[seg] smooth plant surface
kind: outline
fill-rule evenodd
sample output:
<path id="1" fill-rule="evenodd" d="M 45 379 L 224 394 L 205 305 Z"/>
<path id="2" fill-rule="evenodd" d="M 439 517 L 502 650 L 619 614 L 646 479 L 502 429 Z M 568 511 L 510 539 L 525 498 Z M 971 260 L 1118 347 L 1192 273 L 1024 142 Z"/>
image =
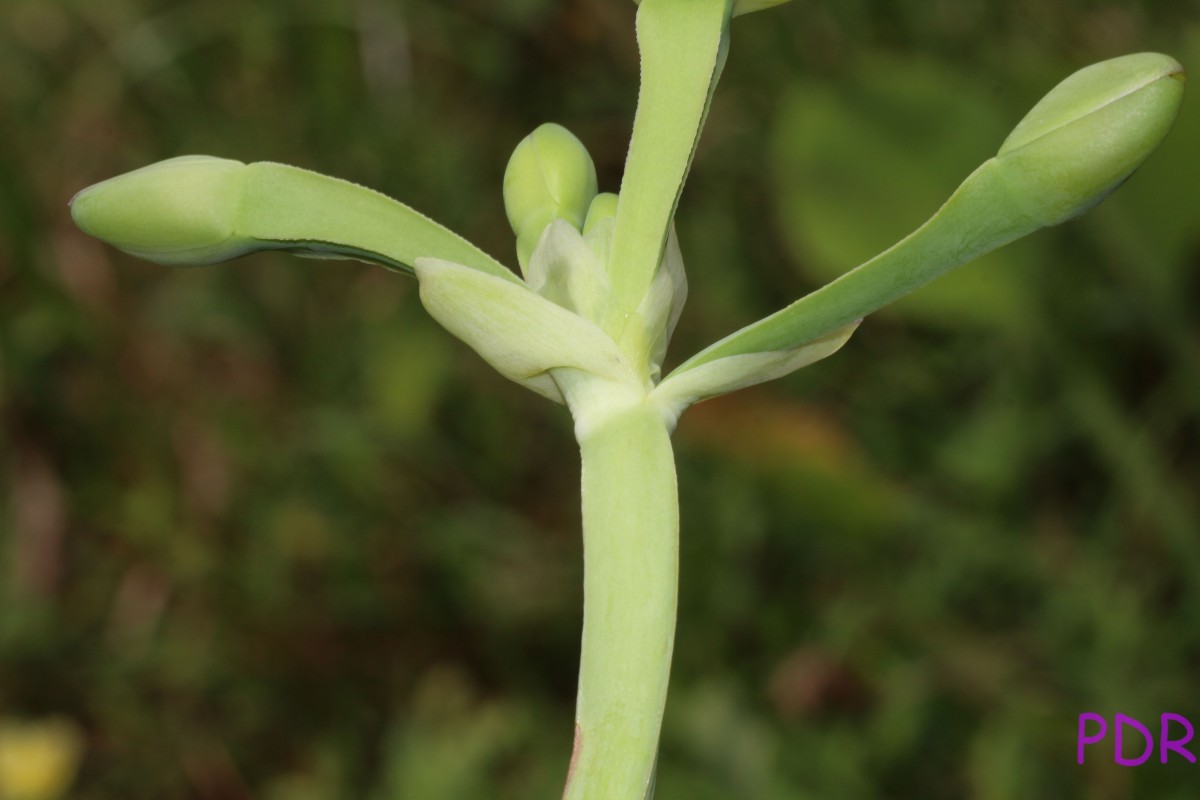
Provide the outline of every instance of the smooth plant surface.
<path id="1" fill-rule="evenodd" d="M 700 296 L 700 289 L 697 288 L 700 287 L 700 283 L 694 279 L 694 285 L 692 285 L 692 294 L 695 297 Z M 648 359 L 646 363 L 639 368 L 647 368 L 647 373 L 645 374 L 650 374 L 650 369 L 653 369 L 652 359 Z M 647 344 L 643 342 L 642 344 L 638 344 L 638 348 L 643 344 L 646 344 L 646 350 L 647 356 L 654 348 L 654 344 Z M 681 237 L 684 241 L 683 251 L 688 253 L 688 246 L 686 246 L 686 236 Z M 407 761 L 408 765 L 408 774 L 412 774 L 413 764 Z M 622 339 L 622 342 L 627 349 L 631 346 L 625 343 L 624 339 Z M 558 295 L 568 297 L 571 295 L 570 291 L 566 291 L 566 295 Z M 556 306 L 561 307 L 559 308 L 565 307 L 560 303 L 556 302 Z M 700 389 L 704 389 L 708 384 L 701 384 Z M 546 287 L 554 282 L 550 281 L 543 285 Z M 551 275 L 551 272 L 546 271 L 548 272 L 544 272 L 544 275 Z M 322 252 L 318 251 L 319 254 L 330 254 L 327 252 Z M 522 367 L 518 364 L 515 368 L 519 369 L 524 367 Z M 576 292 L 576 296 L 584 296 L 577 293 Z M 401 261 L 397 259 L 397 263 L 401 263 Z M 1096 188 L 1103 188 L 1103 186 L 1099 186 Z M 614 342 L 618 337 L 614 337 Z M 737 353 L 739 356 L 744 354 Z M 467 275 L 467 278 L 462 278 L 465 279 L 470 278 Z M 553 357 L 561 357 L 557 355 Z M 701 165 L 703 162 L 701 159 Z M 571 287 L 565 287 L 569 289 Z M 587 305 L 584 302 L 583 305 Z M 499 360 L 500 356 L 497 356 Z M 533 377 L 530 374 L 529 377 Z M 736 50 L 733 51 L 736 53 Z M 702 173 L 702 170 L 699 171 Z M 733 57 L 736 58 L 736 56 Z M 583 226 L 586 227 L 586 225 Z M 553 291 L 553 289 L 550 290 Z M 686 397 L 686 395 L 683 396 Z"/>

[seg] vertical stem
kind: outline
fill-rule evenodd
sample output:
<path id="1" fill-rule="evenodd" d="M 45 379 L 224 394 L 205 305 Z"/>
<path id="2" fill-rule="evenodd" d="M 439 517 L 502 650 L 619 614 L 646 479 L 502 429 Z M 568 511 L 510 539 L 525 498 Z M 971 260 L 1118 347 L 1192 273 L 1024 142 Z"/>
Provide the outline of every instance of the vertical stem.
<path id="1" fill-rule="evenodd" d="M 576 741 L 563 799 L 567 800 L 644 800 L 653 775 L 669 675 L 676 615 L 678 567 L 678 501 L 675 470 L 667 423 L 655 406 L 643 400 L 607 413 L 588 415 L 573 405 L 577 421 L 576 433 L 581 447 L 585 573 L 583 634 L 576 718 Z"/>

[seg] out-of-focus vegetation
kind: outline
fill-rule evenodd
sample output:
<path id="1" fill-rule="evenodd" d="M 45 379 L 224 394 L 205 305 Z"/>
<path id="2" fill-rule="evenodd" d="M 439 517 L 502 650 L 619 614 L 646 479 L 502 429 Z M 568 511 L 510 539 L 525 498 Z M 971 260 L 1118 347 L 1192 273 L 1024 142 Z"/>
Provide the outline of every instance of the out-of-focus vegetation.
<path id="1" fill-rule="evenodd" d="M 82 731 L 82 760 L 70 796 L 82 800 L 557 797 L 570 750 L 581 592 L 576 457 L 566 413 L 502 380 L 423 315 L 412 281 L 374 268 L 265 255 L 218 267 L 178 272 L 131 260 L 75 232 L 65 201 L 91 181 L 185 152 L 288 162 L 360 181 L 405 200 L 514 263 L 499 192 L 507 155 L 525 133 L 550 118 L 571 127 L 594 152 L 604 191 L 617 188 L 636 96 L 637 64 L 629 0 L 263 0 L 7 0 L 0 8 L 0 718 L 10 724 L 64 717 Z M 1015 246 L 867 321 L 841 354 L 780 382 L 697 407 L 677 431 L 683 511 L 681 618 L 659 773 L 659 798 L 1180 798 L 1194 796 L 1197 766 L 1116 768 L 1102 746 L 1075 765 L 1077 714 L 1197 715 L 1200 619 L 1200 100 L 1188 96 L 1177 129 L 1143 171 L 1088 217 Z M 1139 49 L 1166 51 L 1200 72 L 1200 17 L 1195 2 L 801 1 L 737 20 L 731 57 L 677 222 L 693 291 L 673 348 L 675 361 L 852 266 L 920 223 L 1050 86 L 1083 64 Z"/>

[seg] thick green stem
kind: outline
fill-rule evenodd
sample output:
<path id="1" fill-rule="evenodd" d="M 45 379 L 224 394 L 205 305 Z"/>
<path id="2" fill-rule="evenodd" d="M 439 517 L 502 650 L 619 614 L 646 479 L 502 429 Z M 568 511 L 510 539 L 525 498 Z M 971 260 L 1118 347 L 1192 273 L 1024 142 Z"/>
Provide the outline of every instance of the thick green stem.
<path id="1" fill-rule="evenodd" d="M 643 800 L 653 774 L 668 683 L 676 616 L 678 569 L 678 501 L 675 468 L 669 435 L 671 422 L 639 392 L 596 392 L 563 386 L 576 418 L 576 433 L 581 448 L 585 574 L 583 630 L 574 750 L 563 798 L 571 800 Z"/>

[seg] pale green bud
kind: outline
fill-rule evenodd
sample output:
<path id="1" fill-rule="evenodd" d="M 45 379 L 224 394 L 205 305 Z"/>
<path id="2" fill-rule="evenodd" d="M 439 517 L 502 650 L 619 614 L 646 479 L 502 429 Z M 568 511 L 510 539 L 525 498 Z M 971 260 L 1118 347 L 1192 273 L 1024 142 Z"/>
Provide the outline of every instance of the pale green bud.
<path id="1" fill-rule="evenodd" d="M 791 1 L 789 0 L 734 0 L 732 15 L 736 16 L 773 7 Z M 642 0 L 634 0 L 639 6 Z"/>
<path id="2" fill-rule="evenodd" d="M 563 219 L 579 230 L 582 226 L 588 209 L 597 191 L 597 179 L 595 167 L 584 145 L 567 129 L 554 123 L 547 123 L 540 126 L 518 144 L 507 166 L 504 178 L 504 203 L 509 222 L 518 238 L 518 257 L 523 270 L 544 229 L 556 219 Z"/>
<path id="3" fill-rule="evenodd" d="M 995 160 L 1008 190 L 1040 225 L 1053 225 L 1081 214 L 1105 198 L 1132 174 L 1161 142 L 1178 114 L 1182 100 L 1184 72 L 1179 63 L 1166 55 L 1142 53 L 1112 59 L 1084 68 L 1064 80 L 1031 109 L 1002 145 Z"/>
<path id="4" fill-rule="evenodd" d="M 595 196 L 588 210 L 582 231 L 585 236 L 595 230 L 597 226 L 603 222 L 611 220 L 615 223 L 619 197 L 614 193 L 600 193 Z"/>
<path id="5" fill-rule="evenodd" d="M 159 162 L 96 184 L 79 192 L 70 202 L 72 218 L 81 230 L 126 252 L 157 263 L 169 265 L 197 265 L 214 263 L 236 257 L 253 249 L 253 243 L 238 235 L 235 227 L 247 166 L 237 161 L 206 156 L 183 156 Z"/>

